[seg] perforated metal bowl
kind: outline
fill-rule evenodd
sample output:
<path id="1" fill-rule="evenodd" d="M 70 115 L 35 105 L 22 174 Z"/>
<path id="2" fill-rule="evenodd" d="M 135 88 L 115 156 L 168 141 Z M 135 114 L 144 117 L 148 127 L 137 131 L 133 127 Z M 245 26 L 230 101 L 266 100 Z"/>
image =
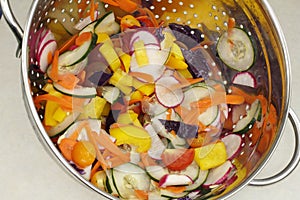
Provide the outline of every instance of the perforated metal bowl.
<path id="1" fill-rule="evenodd" d="M 251 132 L 250 135 L 250 142 L 244 145 L 241 155 L 243 158 L 242 163 L 247 169 L 247 173 L 240 183 L 218 196 L 220 199 L 229 197 L 243 187 L 248 184 L 259 186 L 271 184 L 281 180 L 290 174 L 296 167 L 300 159 L 299 152 L 299 122 L 297 117 L 289 106 L 290 96 L 290 64 L 289 57 L 284 37 L 279 24 L 270 6 L 266 0 L 161 0 L 143 0 L 137 2 L 146 7 L 154 13 L 154 17 L 159 21 L 163 21 L 168 24 L 172 22 L 189 25 L 189 26 L 200 29 L 204 34 L 201 36 L 204 41 L 217 41 L 220 35 L 228 29 L 228 17 L 235 17 L 237 25 L 248 31 L 248 35 L 256 42 L 256 50 L 261 62 L 256 63 L 251 70 L 258 77 L 260 77 L 261 91 L 268 101 L 268 109 L 272 104 L 276 108 L 278 119 L 277 126 L 273 127 L 275 129 L 274 134 L 269 135 L 267 131 L 262 131 L 259 141 L 263 140 L 267 138 L 269 142 L 262 148 L 260 145 L 266 144 L 258 142 L 254 147 L 251 143 Z M 35 39 L 35 35 L 41 28 L 50 26 L 54 29 L 60 26 L 66 26 L 69 33 L 66 38 L 62 37 L 59 42 L 62 42 L 73 33 L 72 27 L 81 20 L 83 10 L 79 9 L 77 5 L 83 3 L 89 4 L 91 1 L 73 0 L 37 0 L 32 3 L 24 33 L 12 14 L 8 0 L 0 0 L 4 16 L 17 39 L 19 43 L 17 55 L 21 52 L 22 66 L 22 73 L 24 98 L 28 113 L 37 134 L 41 141 L 58 162 L 74 177 L 88 187 L 109 199 L 115 198 L 100 190 L 82 177 L 63 157 L 46 132 L 34 104 L 32 97 L 35 93 L 31 88 L 38 88 L 42 87 L 38 81 L 41 75 L 30 70 L 30 65 L 33 61 L 30 58 L 30 54 L 36 50 L 29 47 L 31 42 Z M 256 175 L 260 172 L 270 158 L 276 147 L 283 133 L 283 129 L 288 117 L 291 121 L 294 129 L 296 140 L 295 150 L 292 159 L 285 169 L 273 176 L 262 180 L 254 179 Z M 100 15 L 108 10 L 113 9 L 118 16 L 122 17 L 125 13 L 116 7 L 101 2 L 98 11 Z M 220 67 L 219 70 L 225 79 L 225 85 L 232 75 L 231 70 L 222 64 L 218 63 Z M 218 194 L 222 188 L 217 188 L 211 192 Z M 265 151 L 257 153 L 257 152 L 261 148 Z M 267 115 L 271 113 L 264 113 Z"/>

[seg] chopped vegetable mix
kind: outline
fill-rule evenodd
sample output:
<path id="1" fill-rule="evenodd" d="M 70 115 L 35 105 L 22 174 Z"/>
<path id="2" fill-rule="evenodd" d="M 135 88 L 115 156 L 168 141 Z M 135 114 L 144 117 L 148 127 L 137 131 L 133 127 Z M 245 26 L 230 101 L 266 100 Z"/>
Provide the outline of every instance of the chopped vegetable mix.
<path id="1" fill-rule="evenodd" d="M 88 7 L 83 3 L 79 5 L 80 9 L 89 11 L 81 14 L 84 20 L 72 28 L 76 30 L 69 39 L 62 42 L 56 41 L 54 35 L 58 33 L 50 27 L 36 33 L 41 34 L 37 43 L 40 55 L 31 55 L 33 71 L 43 72 L 43 88 L 36 88 L 33 83 L 34 102 L 46 130 L 66 160 L 86 178 L 99 188 L 120 198 L 153 199 L 165 198 L 176 199 L 187 197 L 192 194 L 199 198 L 218 186 L 227 186 L 243 179 L 245 155 L 240 154 L 241 148 L 249 141 L 261 151 L 268 145 L 270 137 L 260 139 L 261 132 L 265 131 L 270 134 L 274 134 L 277 119 L 275 107 L 269 105 L 263 94 L 250 93 L 240 88 L 256 88 L 260 87 L 250 71 L 255 59 L 255 50 L 249 37 L 245 31 L 235 27 L 235 20 L 230 17 L 228 31 L 222 34 L 219 41 L 205 42 L 216 46 L 215 53 L 204 47 L 204 34 L 200 29 L 195 29 L 185 25 L 174 23 L 167 24 L 157 20 L 154 14 L 147 8 L 143 8 L 135 1 L 101 0 L 111 6 L 121 9 L 125 14 L 121 16 L 111 11 L 99 15 L 96 11 L 100 5 L 92 0 Z M 220 61 L 236 72 L 231 82 L 224 81 L 218 65 Z M 259 146 L 259 139 L 264 145 Z"/>

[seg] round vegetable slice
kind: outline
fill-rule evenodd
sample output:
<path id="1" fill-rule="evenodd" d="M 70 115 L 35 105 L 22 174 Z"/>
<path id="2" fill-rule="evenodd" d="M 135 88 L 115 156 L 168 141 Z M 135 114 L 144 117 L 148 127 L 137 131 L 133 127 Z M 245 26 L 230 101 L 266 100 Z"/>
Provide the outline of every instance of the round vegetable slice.
<path id="1" fill-rule="evenodd" d="M 226 65 L 235 70 L 240 71 L 245 71 L 247 70 L 253 65 L 255 57 L 254 48 L 251 40 L 247 33 L 243 30 L 238 28 L 232 28 L 231 30 L 224 33 L 220 38 L 217 45 L 217 51 L 220 58 Z"/>
<path id="2" fill-rule="evenodd" d="M 178 105 L 183 101 L 184 97 L 184 96 L 183 92 L 181 88 L 175 88 L 174 86 L 178 85 L 179 83 L 175 78 L 171 76 L 169 77 L 164 77 L 164 76 L 161 78 L 156 82 L 155 89 L 156 96 L 159 102 L 166 107 L 170 107 L 168 108 L 174 107 Z"/>

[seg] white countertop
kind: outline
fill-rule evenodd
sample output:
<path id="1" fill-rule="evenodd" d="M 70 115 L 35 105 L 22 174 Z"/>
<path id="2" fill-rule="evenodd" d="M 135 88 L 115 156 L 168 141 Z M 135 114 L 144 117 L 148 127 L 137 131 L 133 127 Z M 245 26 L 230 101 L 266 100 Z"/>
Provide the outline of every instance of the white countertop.
<path id="1" fill-rule="evenodd" d="M 84 187 L 74 179 L 67 174 L 49 155 L 42 146 L 37 138 L 29 120 L 23 103 L 21 85 L 20 60 L 14 57 L 17 44 L 15 39 L 5 23 L 3 19 L 0 22 L 0 86 L 2 95 L 0 95 L 0 129 L 0 194 L 0 198 L 4 200 L 35 200 L 70 199 L 74 200 L 81 199 L 89 200 L 94 199 L 103 199 L 98 194 Z M 291 106 L 300 117 L 300 98 L 300 92 L 299 88 L 300 82 L 300 59 L 299 55 L 300 37 L 300 24 L 299 26 L 300 14 L 299 9 L 300 5 L 300 1 L 296 0 L 279 1 L 277 0 L 270 0 L 270 3 L 275 11 L 283 28 L 289 48 L 292 66 L 292 95 Z M 300 171 L 300 166 L 288 177 L 282 181 L 271 186 L 259 187 L 247 186 L 240 191 L 230 199 L 235 200 L 241 199 L 246 200 L 256 199 L 263 200 L 299 199 Z M 272 174 L 280 170 L 289 159 L 293 149 L 293 135 L 288 122 L 288 126 L 277 150 L 266 167 L 260 175 L 260 177 Z M 12 6 L 21 25 L 24 26 L 31 1 L 23 1 L 11 0 Z"/>

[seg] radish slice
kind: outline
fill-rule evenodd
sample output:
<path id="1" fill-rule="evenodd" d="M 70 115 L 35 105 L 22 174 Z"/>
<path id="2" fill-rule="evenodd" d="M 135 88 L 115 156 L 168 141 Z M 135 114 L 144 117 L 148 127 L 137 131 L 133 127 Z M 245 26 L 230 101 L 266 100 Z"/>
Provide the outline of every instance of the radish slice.
<path id="1" fill-rule="evenodd" d="M 39 41 L 37 49 L 38 49 L 37 54 L 38 56 L 41 53 L 42 49 L 46 43 L 48 43 L 50 41 L 55 40 L 55 38 L 53 34 L 50 30 L 47 30 L 45 34 L 42 36 L 41 37 Z"/>
<path id="2" fill-rule="evenodd" d="M 227 161 L 218 167 L 211 169 L 205 182 L 203 185 L 205 187 L 210 187 L 210 186 L 224 183 L 227 179 L 228 180 L 231 170 L 234 169 L 234 165 L 229 161 Z"/>
<path id="3" fill-rule="evenodd" d="M 50 63 L 48 62 L 50 61 L 49 59 L 50 53 L 52 57 L 57 48 L 57 44 L 55 40 L 50 40 L 45 44 L 41 50 L 40 54 L 38 56 L 38 60 L 40 68 L 41 71 L 46 72 L 47 68 Z"/>
<path id="4" fill-rule="evenodd" d="M 156 82 L 155 89 L 156 96 L 159 102 L 166 107 L 170 107 L 169 108 L 178 106 L 182 102 L 184 98 L 184 94 L 181 88 L 175 89 L 172 90 L 171 88 L 175 85 L 179 84 L 178 80 L 175 78 L 171 76 L 172 77 L 163 77 L 161 78 Z"/>
<path id="5" fill-rule="evenodd" d="M 247 112 L 247 104 L 242 104 L 240 105 L 234 105 L 232 108 L 232 122 L 235 124 L 245 116 L 246 116 Z"/>
<path id="6" fill-rule="evenodd" d="M 226 150 L 229 161 L 230 160 L 234 159 L 237 156 L 241 149 L 242 145 L 242 137 L 239 135 L 233 134 L 229 134 L 221 139 L 224 143 L 226 147 Z"/>
<path id="7" fill-rule="evenodd" d="M 233 78 L 232 82 L 235 84 L 247 86 L 254 88 L 256 87 L 257 83 L 255 78 L 253 74 L 249 72 L 239 72 L 241 73 L 237 73 Z"/>
<path id="8" fill-rule="evenodd" d="M 194 182 L 193 181 L 189 176 L 182 174 L 166 174 L 160 179 L 159 184 L 160 187 L 164 188 L 168 186 L 175 186 L 186 185 L 190 185 Z"/>

